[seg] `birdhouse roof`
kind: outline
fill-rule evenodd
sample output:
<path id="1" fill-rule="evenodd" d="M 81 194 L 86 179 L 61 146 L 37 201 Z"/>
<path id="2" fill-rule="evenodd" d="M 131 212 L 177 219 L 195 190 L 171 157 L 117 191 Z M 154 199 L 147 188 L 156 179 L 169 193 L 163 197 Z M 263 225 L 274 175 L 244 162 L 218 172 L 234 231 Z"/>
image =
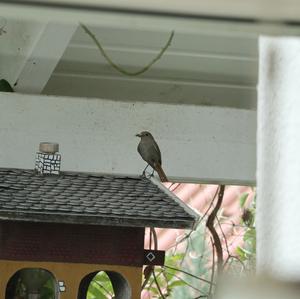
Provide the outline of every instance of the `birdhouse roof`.
<path id="1" fill-rule="evenodd" d="M 0 219 L 5 220 L 65 223 L 122 226 L 180 228 L 193 228 L 199 215 L 182 202 L 163 185 L 154 178 L 148 179 L 141 177 L 134 177 L 72 172 L 62 172 L 58 175 L 44 176 L 39 175 L 33 170 L 0 168 Z"/>

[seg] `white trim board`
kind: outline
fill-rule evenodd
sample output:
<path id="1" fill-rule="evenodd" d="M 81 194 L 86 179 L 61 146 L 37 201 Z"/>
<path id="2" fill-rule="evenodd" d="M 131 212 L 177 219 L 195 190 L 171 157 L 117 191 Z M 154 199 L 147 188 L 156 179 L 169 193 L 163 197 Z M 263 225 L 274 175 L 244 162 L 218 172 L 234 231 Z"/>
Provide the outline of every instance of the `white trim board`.
<path id="1" fill-rule="evenodd" d="M 128 13 L 104 11 L 93 9 L 89 10 L 81 9 L 69 9 L 61 7 L 45 7 L 37 5 L 12 4 L 9 0 L 4 4 L 0 1 L 1 16 L 6 17 L 45 21 L 54 21 L 63 23 L 68 22 L 80 22 L 92 25 L 92 24 L 117 28 L 131 28 L 148 29 L 161 31 L 165 30 L 168 34 L 172 30 L 183 32 L 192 32 L 197 33 L 205 31 L 219 31 L 237 34 L 246 33 L 274 34 L 279 35 L 285 34 L 294 35 L 299 35 L 299 31 L 298 26 L 288 26 L 280 21 L 285 20 L 298 20 L 300 5 L 288 5 L 286 1 L 281 0 L 281 5 L 270 3 L 271 0 L 265 0 L 261 5 L 257 5 L 258 0 L 251 6 L 256 10 L 255 16 L 266 21 L 239 23 L 224 20 L 204 19 L 199 18 L 169 17 L 153 14 L 147 15 L 136 13 Z M 219 15 L 216 10 L 212 10 L 214 16 L 225 17 L 219 12 L 224 12 L 224 8 L 229 12 L 228 16 L 233 16 L 236 10 L 236 17 L 241 18 L 246 16 L 238 12 L 236 7 L 243 8 L 245 13 L 249 11 L 242 1 L 238 0 L 232 0 L 231 6 L 228 6 L 228 1 L 223 0 L 223 6 L 216 0 L 214 4 L 214 8 L 218 6 Z M 177 0 L 186 8 L 192 10 L 185 1 Z M 158 12 L 162 12 L 161 1 L 156 1 L 159 6 Z M 196 15 L 202 12 L 193 10 Z M 268 8 L 263 10 L 262 5 Z M 298 0 L 291 0 L 289 2 L 295 2 Z M 202 1 L 196 1 L 201 5 Z M 175 7 L 173 1 L 171 7 Z M 209 4 L 212 1 L 205 1 Z M 252 5 L 248 0 L 247 4 Z M 125 5 L 129 5 L 127 0 Z M 153 7 L 153 1 L 150 5 Z M 179 9 L 180 13 L 184 12 Z"/>
<path id="2" fill-rule="evenodd" d="M 144 0 L 128 0 L 125 2 L 122 0 L 85 0 L 83 5 L 83 0 L 62 0 L 58 1 L 48 0 L 20 0 L 15 2 L 19 5 L 27 5 L 34 6 L 35 2 L 38 6 L 53 7 L 65 7 L 69 9 L 76 8 L 97 9 L 101 10 L 102 9 L 131 10 L 157 12 L 161 12 L 194 15 L 202 15 L 226 17 L 251 18 L 259 18 L 273 20 L 292 20 L 297 20 L 300 12 L 300 6 L 298 0 L 277 0 L 275 5 L 273 0 L 254 0 L 250 1 L 242 0 L 203 0 L 205 1 L 189 0 L 184 1 L 178 0 L 167 0 L 163 1 L 157 0 L 152 0 L 151 2 Z"/>
<path id="3" fill-rule="evenodd" d="M 128 102 L 114 101 L 102 99 L 23 95 L 19 94 L 0 93 L 0 110 L 2 114 L 0 121 L 0 138 L 1 142 L 0 159 L 0 167 L 33 168 L 35 155 L 39 142 L 46 141 L 59 142 L 62 156 L 62 164 L 63 170 L 135 175 L 141 174 L 145 164 L 138 154 L 136 148 L 139 140 L 134 136 L 138 131 L 147 130 L 152 132 L 161 148 L 164 169 L 170 179 L 174 181 L 189 182 L 219 182 L 235 184 L 253 184 L 255 180 L 256 158 L 256 112 L 247 110 L 177 104 L 165 104 L 149 102 Z"/>

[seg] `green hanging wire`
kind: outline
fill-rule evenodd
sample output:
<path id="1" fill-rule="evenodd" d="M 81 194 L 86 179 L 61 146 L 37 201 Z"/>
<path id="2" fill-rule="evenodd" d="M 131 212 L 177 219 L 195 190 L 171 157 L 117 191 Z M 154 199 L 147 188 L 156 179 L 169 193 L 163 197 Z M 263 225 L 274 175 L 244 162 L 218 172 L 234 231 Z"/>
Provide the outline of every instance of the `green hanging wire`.
<path id="1" fill-rule="evenodd" d="M 146 71 L 150 69 L 150 67 L 160 59 L 171 44 L 172 41 L 174 36 L 174 31 L 172 31 L 168 40 L 166 44 L 165 45 L 154 59 L 148 64 L 139 70 L 137 71 L 131 72 L 126 70 L 114 63 L 105 51 L 96 37 L 88 28 L 87 26 L 81 23 L 80 24 L 81 26 L 86 33 L 90 36 L 97 46 L 101 53 L 110 65 L 119 72 L 125 75 L 130 76 L 136 76 L 146 72 Z"/>

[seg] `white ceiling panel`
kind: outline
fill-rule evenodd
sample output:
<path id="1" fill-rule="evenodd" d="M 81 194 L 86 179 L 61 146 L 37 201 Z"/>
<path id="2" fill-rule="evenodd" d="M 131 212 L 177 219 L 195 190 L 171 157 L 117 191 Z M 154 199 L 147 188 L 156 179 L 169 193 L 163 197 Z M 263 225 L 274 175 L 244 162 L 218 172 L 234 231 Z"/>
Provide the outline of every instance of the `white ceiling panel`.
<path id="1" fill-rule="evenodd" d="M 122 100 L 157 101 L 172 103 L 186 103 L 256 109 L 256 90 L 258 63 L 257 54 L 257 41 L 258 35 L 252 32 L 242 34 L 237 31 L 219 30 L 204 28 L 198 32 L 176 29 L 171 45 L 160 59 L 146 72 L 138 76 L 125 76 L 114 69 L 102 55 L 92 39 L 79 26 L 55 70 L 43 93 L 57 95 L 97 97 Z M 139 28 L 118 28 L 107 26 L 94 26 L 89 27 L 109 56 L 117 65 L 131 72 L 137 71 L 149 63 L 161 50 L 166 43 L 170 35 L 170 31 Z"/>

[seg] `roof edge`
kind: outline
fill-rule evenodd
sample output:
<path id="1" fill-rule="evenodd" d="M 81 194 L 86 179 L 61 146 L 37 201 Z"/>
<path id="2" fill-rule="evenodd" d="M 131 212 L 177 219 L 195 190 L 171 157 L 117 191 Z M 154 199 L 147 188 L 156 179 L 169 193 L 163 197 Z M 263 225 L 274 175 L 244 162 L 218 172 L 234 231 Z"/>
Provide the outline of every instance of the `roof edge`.
<path id="1" fill-rule="evenodd" d="M 164 185 L 154 177 L 151 177 L 150 179 L 152 183 L 156 185 L 156 186 L 170 197 L 180 206 L 184 209 L 184 211 L 194 218 L 194 223 L 192 227 L 192 229 L 195 229 L 195 226 L 199 219 L 201 215 L 196 209 L 194 209 L 180 199 Z"/>
<path id="2" fill-rule="evenodd" d="M 48 213 L 46 218 L 45 214 L 37 212 L 22 212 L 0 211 L 0 221 L 21 221 L 25 222 L 48 223 L 56 223 L 76 225 L 92 225 L 111 226 L 134 227 L 138 227 L 142 228 L 149 227 L 161 228 L 176 229 L 193 229 L 194 223 L 192 223 L 190 219 L 179 220 L 177 219 L 170 219 L 162 221 L 156 219 L 142 218 L 128 218 L 124 219 L 116 217 L 100 217 L 97 215 L 87 215 L 83 216 L 66 214 L 62 213 L 58 216 L 63 216 L 63 221 L 61 217 L 58 219 L 57 214 Z M 148 225 L 151 220 L 151 226 Z M 82 222 L 79 221 L 82 219 Z"/>

